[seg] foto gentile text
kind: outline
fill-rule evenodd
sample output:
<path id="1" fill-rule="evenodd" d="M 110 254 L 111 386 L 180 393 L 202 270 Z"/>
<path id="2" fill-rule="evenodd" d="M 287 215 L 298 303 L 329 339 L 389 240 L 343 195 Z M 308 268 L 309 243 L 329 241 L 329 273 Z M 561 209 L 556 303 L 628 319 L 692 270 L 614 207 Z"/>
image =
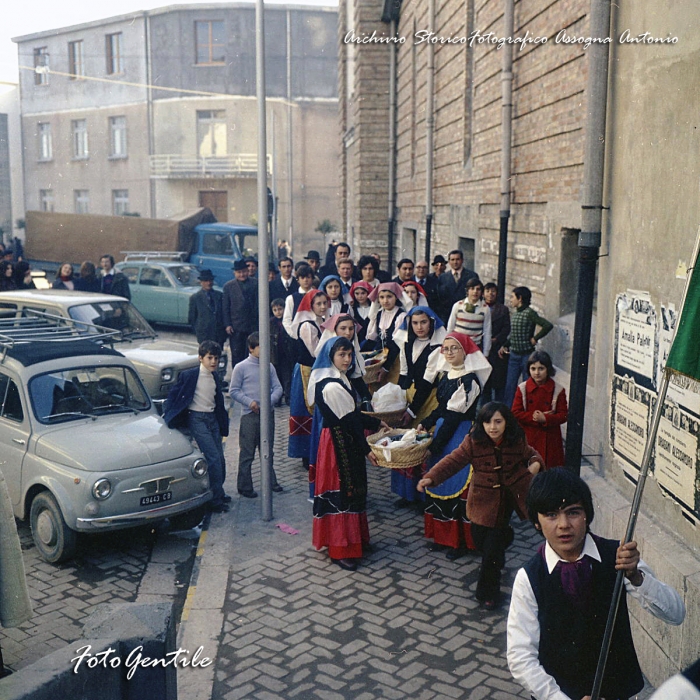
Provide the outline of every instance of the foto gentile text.
<path id="1" fill-rule="evenodd" d="M 476 29 L 467 36 L 461 35 L 443 36 L 429 30 L 419 30 L 413 34 L 413 45 L 418 45 L 423 43 L 438 44 L 455 44 L 466 45 L 472 48 L 477 45 L 496 45 L 498 51 L 506 45 L 519 45 L 519 51 L 529 45 L 542 45 L 548 43 L 548 36 L 535 36 L 530 34 L 529 30 L 521 37 L 500 37 L 494 32 L 482 32 Z M 406 36 L 392 36 L 378 35 L 375 30 L 370 34 L 356 35 L 353 29 L 345 33 L 344 44 L 406 44 Z M 665 37 L 655 37 L 649 31 L 633 36 L 630 30 L 626 28 L 618 37 L 618 44 L 674 44 L 678 43 L 678 37 L 669 34 Z M 582 45 L 585 50 L 593 44 L 612 44 L 612 37 L 589 37 L 573 35 L 562 29 L 554 36 L 553 43 L 558 44 L 573 44 Z"/>

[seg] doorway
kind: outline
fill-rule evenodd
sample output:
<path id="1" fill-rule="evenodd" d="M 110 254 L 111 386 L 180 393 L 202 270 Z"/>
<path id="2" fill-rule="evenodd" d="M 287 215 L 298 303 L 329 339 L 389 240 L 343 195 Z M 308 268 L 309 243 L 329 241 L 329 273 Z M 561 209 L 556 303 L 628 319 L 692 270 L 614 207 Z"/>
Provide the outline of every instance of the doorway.
<path id="1" fill-rule="evenodd" d="M 217 222 L 228 222 L 228 191 L 199 191 L 199 206 L 209 208 L 216 218 Z"/>

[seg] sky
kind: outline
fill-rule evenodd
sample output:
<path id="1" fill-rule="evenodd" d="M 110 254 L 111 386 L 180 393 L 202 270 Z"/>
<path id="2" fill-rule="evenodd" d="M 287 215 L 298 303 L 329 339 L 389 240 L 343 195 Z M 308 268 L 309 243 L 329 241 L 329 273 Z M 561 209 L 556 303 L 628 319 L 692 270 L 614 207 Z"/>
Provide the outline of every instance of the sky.
<path id="1" fill-rule="evenodd" d="M 17 45 L 10 38 L 42 31 L 64 27 L 142 10 L 146 10 L 178 4 L 211 4 L 211 0 L 191 0 L 187 3 L 169 2 L 165 0 L 102 0 L 98 3 L 91 3 L 84 0 L 34 0 L 29 6 L 15 0 L 3 3 L 2 18 L 0 25 L 0 93 L 13 88 L 2 83 L 16 83 L 18 79 Z M 290 4 L 337 6 L 337 0 L 298 0 Z"/>

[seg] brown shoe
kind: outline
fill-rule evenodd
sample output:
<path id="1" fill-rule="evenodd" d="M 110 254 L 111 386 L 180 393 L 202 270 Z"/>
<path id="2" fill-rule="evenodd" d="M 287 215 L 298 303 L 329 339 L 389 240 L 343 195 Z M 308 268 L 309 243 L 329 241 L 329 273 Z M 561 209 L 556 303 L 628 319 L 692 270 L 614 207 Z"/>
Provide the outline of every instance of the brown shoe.
<path id="1" fill-rule="evenodd" d="M 345 570 L 352 571 L 356 571 L 358 566 L 356 559 L 350 559 L 344 558 L 342 559 L 331 559 L 331 561 L 341 568 Z"/>

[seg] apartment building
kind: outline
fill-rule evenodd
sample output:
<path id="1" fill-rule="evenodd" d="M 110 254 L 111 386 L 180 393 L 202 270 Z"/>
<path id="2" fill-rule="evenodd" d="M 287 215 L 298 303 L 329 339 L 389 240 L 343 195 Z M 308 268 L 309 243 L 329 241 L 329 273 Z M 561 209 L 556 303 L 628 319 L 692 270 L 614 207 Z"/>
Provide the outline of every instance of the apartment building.
<path id="1" fill-rule="evenodd" d="M 198 206 L 209 206 L 221 221 L 249 223 L 256 218 L 257 118 L 255 91 L 255 9 L 252 3 L 215 3 L 204 5 L 177 5 L 14 38 L 19 52 L 26 209 L 167 217 Z M 337 12 L 334 8 L 277 5 L 266 8 L 266 74 L 268 105 L 267 161 L 268 181 L 277 202 L 276 225 L 280 237 L 291 239 L 299 251 L 322 240 L 313 230 L 322 219 L 338 220 L 339 204 L 336 53 Z"/>

